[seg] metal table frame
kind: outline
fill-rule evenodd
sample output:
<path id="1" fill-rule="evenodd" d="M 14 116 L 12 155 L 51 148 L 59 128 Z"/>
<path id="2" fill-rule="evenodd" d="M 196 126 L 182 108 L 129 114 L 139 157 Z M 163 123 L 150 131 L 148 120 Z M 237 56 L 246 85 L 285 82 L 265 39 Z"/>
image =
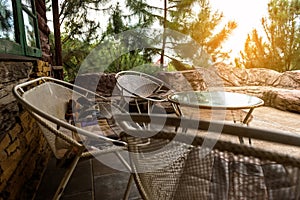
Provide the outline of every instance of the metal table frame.
<path id="1" fill-rule="evenodd" d="M 242 121 L 243 124 L 248 124 L 251 115 L 254 109 L 260 106 L 264 105 L 264 101 L 260 98 L 245 94 L 239 93 L 220 91 L 184 91 L 180 92 L 176 92 L 172 94 L 168 95 L 168 99 L 172 104 L 178 116 L 184 116 L 179 106 L 185 106 L 197 108 L 208 109 L 213 109 L 234 110 L 249 109 L 246 115 Z M 242 138 L 238 138 L 240 139 L 240 143 L 244 143 Z M 249 137 L 249 142 L 251 145 L 251 141 Z"/>

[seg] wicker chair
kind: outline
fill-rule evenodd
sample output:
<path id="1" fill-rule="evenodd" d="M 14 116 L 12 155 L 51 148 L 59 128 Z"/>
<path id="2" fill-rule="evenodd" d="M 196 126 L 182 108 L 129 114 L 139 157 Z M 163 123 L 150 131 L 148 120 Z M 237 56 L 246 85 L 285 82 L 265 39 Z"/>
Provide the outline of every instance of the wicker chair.
<path id="1" fill-rule="evenodd" d="M 296 134 L 281 132 L 270 131 L 262 129 L 251 128 L 235 124 L 224 124 L 217 122 L 199 121 L 190 119 L 173 117 L 162 115 L 140 115 L 136 114 L 126 115 L 115 115 L 116 120 L 125 131 L 122 137 L 128 144 L 134 180 L 141 194 L 144 199 L 218 199 L 273 199 L 284 200 L 300 199 L 300 136 Z M 274 152 L 266 147 L 262 148 L 230 142 L 227 137 L 231 136 L 250 137 L 254 140 L 261 141 L 264 145 L 268 144 L 282 153 Z M 294 149 L 295 155 L 283 154 L 283 147 Z M 136 123 L 146 125 L 138 130 Z M 221 135 L 214 133 L 218 130 L 223 130 Z"/>
<path id="2" fill-rule="evenodd" d="M 66 82 L 47 77 L 43 77 L 20 84 L 13 88 L 13 92 L 15 97 L 23 106 L 35 119 L 49 144 L 51 149 L 58 161 L 60 165 L 67 168 L 66 172 L 54 196 L 54 200 L 60 198 L 80 158 L 88 159 L 93 158 L 99 155 L 110 153 L 114 153 L 129 170 L 130 168 L 119 152 L 124 150 L 126 144 L 118 139 L 119 130 L 118 126 L 114 126 L 114 120 L 112 117 L 112 112 L 124 112 L 106 99 L 92 92 Z M 80 110 L 74 111 L 71 115 L 71 119 L 67 119 L 67 109 L 69 101 L 81 101 Z M 97 100 L 90 102 L 90 97 Z"/>
<path id="3" fill-rule="evenodd" d="M 167 97 L 173 90 L 166 83 L 155 77 L 151 75 L 140 72 L 134 71 L 122 71 L 116 74 L 116 82 L 118 87 L 121 91 L 122 96 L 125 103 L 134 104 L 137 109 L 137 112 L 140 113 L 146 112 L 151 113 L 154 107 L 158 105 L 160 109 L 163 108 L 161 104 L 165 104 L 163 109 L 168 113 L 174 112 L 173 108 L 168 101 Z"/>

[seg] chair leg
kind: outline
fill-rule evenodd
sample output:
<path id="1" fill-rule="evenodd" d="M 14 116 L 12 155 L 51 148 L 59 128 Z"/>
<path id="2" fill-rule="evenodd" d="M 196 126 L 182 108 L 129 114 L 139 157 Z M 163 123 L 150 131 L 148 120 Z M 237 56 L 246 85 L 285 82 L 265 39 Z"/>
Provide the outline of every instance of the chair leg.
<path id="1" fill-rule="evenodd" d="M 128 200 L 130 193 L 131 187 L 133 183 L 133 175 L 131 174 L 130 175 L 127 185 L 124 195 L 123 199 L 126 200 Z M 119 158 L 122 163 L 129 171 L 131 173 L 131 168 L 129 164 L 126 161 L 119 152 L 115 152 L 115 153 Z"/>
<path id="2" fill-rule="evenodd" d="M 126 167 L 129 172 L 131 172 L 131 167 L 130 166 L 124 158 L 119 152 L 115 152 L 115 153 L 124 166 Z"/>
<path id="3" fill-rule="evenodd" d="M 62 179 L 58 188 L 53 198 L 53 200 L 57 200 L 61 197 L 66 186 L 72 174 L 73 173 L 80 158 L 80 155 L 76 155 L 76 156 L 65 173 L 63 178 Z"/>
<path id="4" fill-rule="evenodd" d="M 244 144 L 244 142 L 243 137 L 239 137 L 240 144 Z"/>
<path id="5" fill-rule="evenodd" d="M 124 200 L 128 200 L 130 193 L 131 188 L 133 181 L 133 176 L 131 173 L 127 184 L 127 185 L 123 199 Z"/>

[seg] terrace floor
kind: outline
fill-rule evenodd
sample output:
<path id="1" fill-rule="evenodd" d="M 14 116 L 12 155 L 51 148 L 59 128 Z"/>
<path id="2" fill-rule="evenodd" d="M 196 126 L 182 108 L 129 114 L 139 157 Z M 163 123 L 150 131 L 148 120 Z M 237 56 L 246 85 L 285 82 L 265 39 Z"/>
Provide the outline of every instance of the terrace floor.
<path id="1" fill-rule="evenodd" d="M 94 159 L 87 161 L 83 161 L 79 163 L 67 186 L 63 195 L 62 199 L 70 199 L 74 200 L 78 199 L 83 200 L 88 200 L 92 199 L 99 200 L 118 200 L 123 198 L 129 176 L 129 172 L 122 172 L 111 168 L 101 163 L 99 160 Z M 254 118 L 250 125 L 254 127 L 258 127 L 270 129 L 277 129 L 292 132 L 296 134 L 300 134 L 300 114 L 281 111 L 280 110 L 268 107 L 261 107 L 254 110 L 253 114 Z M 36 200 L 45 200 L 49 199 L 53 196 L 63 174 L 63 169 L 56 167 L 55 159 L 51 159 L 49 163 L 39 188 L 35 197 Z M 141 199 L 137 189 L 133 184 L 129 199 Z M 300 148 L 295 148 L 293 149 L 279 149 L 282 151 L 289 151 L 289 153 L 300 155 Z M 261 145 L 254 141 L 252 145 Z M 272 148 L 271 144 L 269 147 Z"/>

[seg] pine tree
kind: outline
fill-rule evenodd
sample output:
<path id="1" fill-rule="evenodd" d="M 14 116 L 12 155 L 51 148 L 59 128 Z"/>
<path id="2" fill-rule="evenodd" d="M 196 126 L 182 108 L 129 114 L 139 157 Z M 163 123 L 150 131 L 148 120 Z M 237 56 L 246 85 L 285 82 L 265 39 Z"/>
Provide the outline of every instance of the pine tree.
<path id="1" fill-rule="evenodd" d="M 217 33 L 216 29 L 220 24 L 223 19 L 222 13 L 212 11 L 208 0 L 183 0 L 179 1 L 175 0 L 163 0 L 160 7 L 148 4 L 146 0 L 128 0 L 128 6 L 134 13 L 138 13 L 141 19 L 145 19 L 140 22 L 141 27 L 153 24 L 157 19 L 162 27 L 177 31 L 190 36 L 210 55 L 212 56 L 213 61 L 221 61 L 229 58 L 229 52 L 222 51 L 222 45 L 223 43 L 237 26 L 236 22 L 230 21 Z M 192 11 L 196 5 L 200 7 L 200 10 L 198 14 Z"/>
<path id="2" fill-rule="evenodd" d="M 251 34 L 249 34 L 245 44 L 244 50 L 241 54 L 241 64 L 247 68 L 269 68 L 281 72 L 289 70 L 300 69 L 300 0 L 271 0 L 268 5 L 268 17 L 262 18 L 261 22 L 264 32 L 264 36 L 259 36 L 258 32 L 254 29 Z"/>

